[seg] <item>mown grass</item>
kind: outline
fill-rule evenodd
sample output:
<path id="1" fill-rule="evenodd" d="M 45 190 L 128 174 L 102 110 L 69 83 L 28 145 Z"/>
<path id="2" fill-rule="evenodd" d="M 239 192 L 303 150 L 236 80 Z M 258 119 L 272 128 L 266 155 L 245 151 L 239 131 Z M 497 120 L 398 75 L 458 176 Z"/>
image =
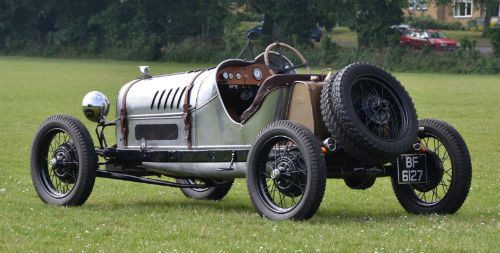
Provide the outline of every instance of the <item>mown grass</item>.
<path id="1" fill-rule="evenodd" d="M 486 37 L 482 37 L 482 32 L 478 31 L 459 31 L 447 30 L 443 30 L 444 33 L 449 37 L 454 40 L 459 41 L 462 39 L 466 38 L 472 41 L 474 40 L 477 41 L 478 45 L 485 46 L 491 46 L 488 38 Z"/>
<path id="2" fill-rule="evenodd" d="M 183 252 L 439 252 L 496 252 L 500 250 L 500 192 L 498 167 L 500 154 L 498 130 L 500 125 L 500 77 L 484 75 L 396 74 L 397 78 L 406 86 L 414 100 L 420 118 L 429 117 L 440 118 L 454 125 L 463 135 L 471 152 L 473 167 L 473 176 L 470 194 L 463 207 L 454 215 L 417 216 L 408 214 L 401 208 L 393 194 L 388 178 L 378 179 L 373 187 L 364 191 L 349 190 L 340 180 L 329 180 L 325 197 L 319 210 L 311 220 L 303 222 L 281 221 L 270 221 L 257 216 L 250 202 L 244 180 L 237 180 L 232 190 L 223 200 L 216 202 L 186 199 L 178 189 L 124 182 L 98 178 L 91 196 L 84 206 L 68 208 L 46 205 L 40 201 L 32 185 L 29 170 L 29 155 L 32 138 L 38 126 L 48 116 L 61 113 L 74 115 L 80 119 L 93 131 L 94 125 L 83 118 L 80 105 L 82 97 L 90 90 L 99 90 L 106 93 L 114 106 L 119 87 L 139 74 L 137 65 L 149 64 L 154 74 L 177 72 L 199 68 L 203 65 L 187 64 L 129 62 L 95 60 L 63 60 L 32 58 L 0 57 L 0 252 Z M 112 137 L 113 131 L 109 129 L 108 138 Z M 112 108 L 110 118 L 116 114 Z"/>
<path id="3" fill-rule="evenodd" d="M 357 42 L 357 33 L 351 30 L 347 27 L 335 27 L 330 30 L 332 31 L 326 31 L 324 28 L 323 31 L 324 35 L 326 35 L 331 38 L 332 41 L 339 42 Z"/>

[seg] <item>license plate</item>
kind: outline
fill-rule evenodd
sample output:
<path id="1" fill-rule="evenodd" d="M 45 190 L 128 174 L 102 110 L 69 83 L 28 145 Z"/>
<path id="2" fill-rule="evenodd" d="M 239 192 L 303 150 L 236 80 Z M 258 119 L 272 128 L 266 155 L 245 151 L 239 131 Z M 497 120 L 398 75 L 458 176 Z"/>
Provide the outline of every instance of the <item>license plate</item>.
<path id="1" fill-rule="evenodd" d="M 423 154 L 403 154 L 398 157 L 397 163 L 398 179 L 398 183 L 400 184 L 427 183 L 427 177 L 426 156 Z"/>

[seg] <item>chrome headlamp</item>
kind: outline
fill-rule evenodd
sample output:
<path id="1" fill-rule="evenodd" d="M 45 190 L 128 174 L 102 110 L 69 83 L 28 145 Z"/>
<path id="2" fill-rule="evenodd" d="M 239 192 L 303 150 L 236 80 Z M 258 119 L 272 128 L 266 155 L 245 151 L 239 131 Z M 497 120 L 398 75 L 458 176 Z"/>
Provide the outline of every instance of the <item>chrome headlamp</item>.
<path id="1" fill-rule="evenodd" d="M 82 104 L 82 108 L 85 116 L 91 121 L 95 122 L 99 122 L 104 119 L 104 117 L 108 114 L 109 108 L 109 101 L 107 97 L 103 93 L 96 91 L 88 92 L 83 99 Z"/>

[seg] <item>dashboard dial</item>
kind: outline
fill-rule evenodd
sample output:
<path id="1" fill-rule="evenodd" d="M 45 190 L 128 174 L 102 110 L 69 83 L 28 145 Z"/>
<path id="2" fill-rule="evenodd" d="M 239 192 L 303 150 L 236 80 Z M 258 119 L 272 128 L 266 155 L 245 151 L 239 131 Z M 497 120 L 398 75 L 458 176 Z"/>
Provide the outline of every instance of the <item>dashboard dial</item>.
<path id="1" fill-rule="evenodd" d="M 229 73 L 228 75 L 230 80 L 231 78 L 231 81 L 234 77 L 233 73 Z"/>
<path id="2" fill-rule="evenodd" d="M 261 69 L 257 67 L 256 66 L 253 70 L 253 77 L 258 81 L 260 81 L 263 77 L 263 73 Z"/>
<path id="3" fill-rule="evenodd" d="M 241 79 L 241 75 L 238 71 L 238 73 L 236 73 L 236 77 L 239 81 Z"/>
<path id="4" fill-rule="evenodd" d="M 227 80 L 229 76 L 227 72 L 224 72 L 222 75 L 223 78 Z"/>

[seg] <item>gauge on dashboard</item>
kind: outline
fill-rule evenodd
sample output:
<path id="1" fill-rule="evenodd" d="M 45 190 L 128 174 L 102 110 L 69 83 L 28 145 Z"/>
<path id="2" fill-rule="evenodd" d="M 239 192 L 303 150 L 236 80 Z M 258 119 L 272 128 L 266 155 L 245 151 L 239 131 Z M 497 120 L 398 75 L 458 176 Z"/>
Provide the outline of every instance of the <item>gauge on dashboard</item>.
<path id="1" fill-rule="evenodd" d="M 238 73 L 236 73 L 236 77 L 239 81 L 241 79 L 241 75 L 238 71 Z"/>
<path id="2" fill-rule="evenodd" d="M 230 80 L 231 78 L 231 81 L 234 77 L 233 73 L 229 73 L 228 75 Z"/>
<path id="3" fill-rule="evenodd" d="M 222 75 L 223 78 L 227 80 L 229 76 L 227 72 L 224 72 Z"/>
<path id="4" fill-rule="evenodd" d="M 253 77 L 258 81 L 260 81 L 263 77 L 263 73 L 261 69 L 257 67 L 256 66 L 253 70 Z"/>

